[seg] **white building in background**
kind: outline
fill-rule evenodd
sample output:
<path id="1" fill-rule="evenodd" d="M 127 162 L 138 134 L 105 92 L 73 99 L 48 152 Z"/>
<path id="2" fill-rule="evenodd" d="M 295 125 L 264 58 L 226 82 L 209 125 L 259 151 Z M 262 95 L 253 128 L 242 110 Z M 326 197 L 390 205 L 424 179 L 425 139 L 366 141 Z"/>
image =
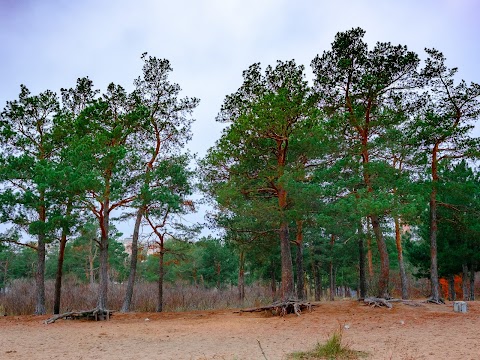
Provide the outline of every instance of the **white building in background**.
<path id="1" fill-rule="evenodd" d="M 138 245 L 138 252 L 144 256 L 146 256 L 154 254 L 157 252 L 157 247 L 158 247 L 155 243 L 143 242 L 139 242 Z M 132 253 L 132 237 L 128 237 L 121 240 L 122 244 L 124 245 L 125 251 L 130 257 Z"/>

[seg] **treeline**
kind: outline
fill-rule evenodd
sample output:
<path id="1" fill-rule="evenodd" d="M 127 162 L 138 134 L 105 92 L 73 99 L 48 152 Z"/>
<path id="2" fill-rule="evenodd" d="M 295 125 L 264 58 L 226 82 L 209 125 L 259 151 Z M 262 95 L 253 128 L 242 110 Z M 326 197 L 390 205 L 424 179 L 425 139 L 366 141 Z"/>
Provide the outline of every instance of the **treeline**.
<path id="1" fill-rule="evenodd" d="M 172 70 L 168 61 L 143 55 L 143 74 L 135 81 L 132 93 L 112 83 L 102 95 L 88 78 L 79 79 L 74 88 L 32 95 L 24 85 L 17 100 L 7 102 L 0 119 L 0 194 L 1 218 L 7 229 L 2 235 L 2 260 L 29 253 L 36 261 L 29 274 L 36 279 L 36 315 L 45 313 L 45 276 L 55 276 L 54 312 L 59 313 L 63 273 L 72 258 L 84 263 L 95 254 L 96 276 L 91 271 L 89 281 L 99 281 L 97 308 L 107 309 L 108 283 L 113 280 L 127 284 L 121 311 L 129 311 L 138 276 L 159 281 L 157 311 L 162 311 L 163 283 L 168 273 L 164 268 L 200 246 L 192 243 L 201 227 L 186 225 L 181 216 L 196 210 L 190 196 L 197 185 L 210 203 L 209 226 L 221 230 L 221 239 L 200 241 L 227 252 L 223 261 L 195 268 L 190 261 L 186 281 L 213 281 L 217 287 L 234 282 L 242 299 L 247 281 L 270 279 L 272 290 L 280 277 L 280 298 L 305 298 L 308 286 L 319 299 L 327 274 L 333 295 L 340 268 L 345 286 L 358 289 L 362 298 L 369 293 L 382 297 L 391 296 L 390 268 L 398 268 L 401 280 L 401 297 L 408 298 L 408 272 L 431 278 L 431 302 L 442 302 L 439 279 L 461 273 L 474 278 L 478 263 L 480 197 L 479 174 L 473 165 L 480 154 L 480 142 L 470 134 L 480 113 L 480 86 L 456 79 L 457 68 L 447 68 L 445 56 L 435 49 L 427 49 L 424 62 L 405 46 L 379 42 L 370 50 L 363 39 L 364 31 L 359 28 L 337 34 L 331 48 L 312 60 L 313 83 L 306 82 L 304 66 L 288 60 L 263 69 L 256 63 L 243 72 L 244 82 L 235 93 L 227 95 L 216 120 L 227 124 L 221 137 L 194 169 L 190 167 L 192 158 L 184 148 L 191 137 L 192 113 L 200 100 L 180 96 L 180 87 L 167 79 Z M 125 258 L 111 222 L 135 218 L 130 258 Z M 157 256 L 144 258 L 138 246 L 142 226 L 149 231 Z M 147 276 L 149 261 L 156 261 L 156 276 Z M 87 251 L 74 248 L 79 239 L 90 243 Z M 377 267 L 377 282 L 368 281 L 372 276 Z M 228 276 L 225 268 L 236 258 Z M 201 272 L 213 271 L 213 279 Z M 411 261 L 410 271 L 404 255 Z"/>
<path id="2" fill-rule="evenodd" d="M 360 298 L 369 292 L 384 298 L 390 297 L 390 260 L 386 238 L 390 234 L 394 234 L 403 298 L 408 298 L 407 275 L 403 251 L 402 234 L 407 226 L 411 237 L 411 260 L 431 281 L 430 302 L 442 302 L 438 277 L 458 273 L 462 268 L 475 273 L 478 261 L 478 225 L 475 220 L 479 213 L 479 174 L 472 166 L 480 153 L 480 139 L 472 137 L 471 132 L 480 113 L 480 85 L 456 79 L 457 68 L 448 68 L 443 54 L 436 49 L 426 49 L 427 58 L 422 63 L 418 55 L 404 46 L 378 42 L 371 50 L 363 39 L 364 31 L 358 28 L 336 34 L 332 47 L 312 60 L 313 85 L 306 81 L 304 66 L 291 61 L 281 61 L 262 70 L 260 64 L 253 64 L 243 74 L 244 81 L 238 90 L 225 98 L 217 119 L 227 125 L 221 137 L 201 162 L 202 186 L 215 208 L 210 221 L 225 230 L 225 238 L 237 244 L 241 250 L 262 245 L 269 249 L 279 245 L 281 256 L 281 289 L 283 298 L 304 298 L 304 247 L 319 253 L 332 253 L 339 244 L 344 258 L 356 252 Z M 365 255 L 365 236 L 371 235 L 378 251 L 379 272 L 376 287 L 367 289 Z M 292 259 L 292 245 L 295 249 L 296 280 Z M 335 266 L 332 261 L 330 275 L 333 284 Z"/>
<path id="3" fill-rule="evenodd" d="M 171 240 L 166 242 L 166 247 L 164 273 L 165 281 L 171 283 L 178 283 L 219 289 L 236 285 L 238 273 L 238 256 L 232 248 L 212 238 L 203 238 L 195 242 L 187 243 Z M 93 238 L 81 235 L 70 240 L 66 246 L 63 268 L 63 275 L 76 283 L 95 286 L 98 282 L 99 276 L 99 256 L 98 247 Z M 16 280 L 34 278 L 37 259 L 35 250 L 25 246 L 10 246 L 1 252 L 0 260 L 2 267 L 2 275 L 0 281 L 0 289 L 5 289 Z M 109 248 L 109 254 L 108 273 L 110 282 L 118 284 L 127 283 L 130 267 L 129 256 L 125 244 L 119 238 L 112 238 Z M 141 244 L 138 259 L 137 278 L 138 282 L 158 282 L 159 258 L 154 247 Z M 49 247 L 45 270 L 45 280 L 55 280 L 59 253 L 59 247 L 53 244 Z M 260 280 L 261 269 L 257 269 L 249 278 L 251 283 Z"/>

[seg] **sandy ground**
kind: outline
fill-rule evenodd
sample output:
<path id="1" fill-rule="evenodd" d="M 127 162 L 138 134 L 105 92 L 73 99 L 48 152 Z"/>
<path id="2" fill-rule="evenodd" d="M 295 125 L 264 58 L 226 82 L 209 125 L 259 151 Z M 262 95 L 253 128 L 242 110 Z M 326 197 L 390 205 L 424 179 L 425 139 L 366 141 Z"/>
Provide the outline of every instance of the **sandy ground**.
<path id="1" fill-rule="evenodd" d="M 480 359 L 480 303 L 469 303 L 468 314 L 454 313 L 452 304 L 412 307 L 396 303 L 393 309 L 367 307 L 354 301 L 321 302 L 313 311 L 300 316 L 272 317 L 262 313 L 236 313 L 232 310 L 156 314 L 152 313 L 115 314 L 110 321 L 59 320 L 52 324 L 46 325 L 42 322 L 49 317 L 21 316 L 0 317 L 0 359 L 257 359 L 285 359 L 290 352 L 311 349 L 317 342 L 326 340 L 338 326 L 347 327 L 344 331 L 344 340 L 354 349 L 368 352 L 368 359 Z M 259 346 L 259 342 L 265 353 L 265 358 Z"/>

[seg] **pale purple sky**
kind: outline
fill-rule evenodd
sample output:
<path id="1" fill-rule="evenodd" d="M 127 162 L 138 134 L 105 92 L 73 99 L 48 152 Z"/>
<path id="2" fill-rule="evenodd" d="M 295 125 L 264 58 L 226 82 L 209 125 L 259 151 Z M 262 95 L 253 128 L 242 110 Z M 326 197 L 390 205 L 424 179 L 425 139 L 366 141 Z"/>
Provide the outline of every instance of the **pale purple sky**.
<path id="1" fill-rule="evenodd" d="M 225 96 L 241 86 L 241 72 L 254 62 L 260 62 L 265 66 L 279 60 L 293 59 L 305 65 L 310 74 L 310 61 L 318 54 L 328 49 L 336 33 L 359 26 L 366 30 L 366 40 L 373 45 L 377 41 L 389 41 L 395 44 L 404 44 L 424 57 L 423 48 L 435 47 L 446 55 L 449 66 L 458 66 L 460 78 L 480 83 L 480 20 L 480 2 L 476 0 L 346 0 L 342 1 L 310 0 L 129 0 L 0 0 L 0 110 L 4 107 L 6 101 L 18 98 L 19 84 L 25 84 L 34 94 L 47 89 L 57 91 L 62 87 L 72 87 L 78 77 L 89 76 L 102 91 L 108 83 L 115 82 L 131 90 L 134 78 L 141 74 L 141 54 L 146 51 L 153 56 L 169 59 L 174 69 L 172 79 L 181 85 L 184 95 L 197 97 L 202 100 L 195 114 L 194 137 L 189 149 L 202 156 L 220 135 L 221 126 L 215 123 L 215 117 Z"/>

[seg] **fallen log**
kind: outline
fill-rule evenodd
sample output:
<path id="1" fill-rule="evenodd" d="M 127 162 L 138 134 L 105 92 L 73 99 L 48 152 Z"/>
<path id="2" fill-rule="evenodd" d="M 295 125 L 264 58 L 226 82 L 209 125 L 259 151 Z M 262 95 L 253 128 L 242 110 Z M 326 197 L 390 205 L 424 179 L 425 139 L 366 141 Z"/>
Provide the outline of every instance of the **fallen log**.
<path id="1" fill-rule="evenodd" d="M 115 310 L 103 310 L 96 308 L 95 309 L 82 311 L 72 311 L 66 312 L 62 314 L 57 314 L 48 319 L 43 323 L 48 324 L 53 323 L 59 319 L 79 319 L 96 320 L 94 321 L 103 320 L 109 320 Z"/>
<path id="2" fill-rule="evenodd" d="M 278 301 L 266 306 L 257 307 L 253 308 L 242 309 L 238 312 L 253 312 L 272 311 L 273 314 L 283 316 L 294 312 L 297 316 L 300 316 L 301 312 L 306 309 L 306 310 L 311 311 L 314 305 L 309 302 L 304 302 L 293 299 L 290 300 Z"/>

